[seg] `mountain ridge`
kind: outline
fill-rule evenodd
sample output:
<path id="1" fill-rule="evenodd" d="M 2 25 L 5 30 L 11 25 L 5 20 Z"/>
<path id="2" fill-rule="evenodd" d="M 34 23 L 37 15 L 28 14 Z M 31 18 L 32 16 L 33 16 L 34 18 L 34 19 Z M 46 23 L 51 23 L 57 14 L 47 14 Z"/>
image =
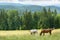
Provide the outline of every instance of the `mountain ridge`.
<path id="1" fill-rule="evenodd" d="M 48 9 L 49 7 L 51 10 L 55 10 L 56 9 L 59 13 L 60 11 L 60 7 L 55 5 L 50 6 L 52 5 L 48 6 L 44 6 L 36 5 L 26 5 L 18 3 L 0 3 L 0 8 L 9 9 L 17 9 L 23 11 L 27 10 L 25 9 L 32 11 L 41 11 L 43 8 L 44 7 Z"/>

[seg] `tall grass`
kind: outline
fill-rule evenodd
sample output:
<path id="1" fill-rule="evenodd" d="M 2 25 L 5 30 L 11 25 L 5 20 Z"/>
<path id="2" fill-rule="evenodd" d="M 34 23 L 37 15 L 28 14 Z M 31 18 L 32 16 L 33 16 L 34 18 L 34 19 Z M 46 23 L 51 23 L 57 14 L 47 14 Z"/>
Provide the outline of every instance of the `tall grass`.
<path id="1" fill-rule="evenodd" d="M 0 40 L 60 40 L 60 33 L 55 33 L 51 35 L 47 34 L 49 35 L 46 34 L 45 36 L 42 35 L 41 37 L 39 34 L 35 35 L 27 35 L 29 34 L 25 35 L 19 35 L 7 36 L 0 36 Z"/>

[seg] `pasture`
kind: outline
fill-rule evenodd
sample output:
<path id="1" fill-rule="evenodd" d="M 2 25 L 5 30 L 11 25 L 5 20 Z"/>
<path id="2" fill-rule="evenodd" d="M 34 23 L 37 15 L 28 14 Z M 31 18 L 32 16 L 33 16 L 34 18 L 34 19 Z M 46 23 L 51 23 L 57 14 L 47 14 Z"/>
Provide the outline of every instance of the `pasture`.
<path id="1" fill-rule="evenodd" d="M 47 34 L 43 36 L 44 35 L 40 36 L 40 34 L 39 36 L 40 30 L 38 30 L 38 34 L 32 35 L 31 35 L 29 30 L 21 30 L 17 31 L 19 30 L 11 31 L 2 31 L 1 29 L 0 34 L 0 40 L 60 40 L 60 29 L 56 29 L 52 31 L 52 35 L 51 36 L 48 32 Z"/>

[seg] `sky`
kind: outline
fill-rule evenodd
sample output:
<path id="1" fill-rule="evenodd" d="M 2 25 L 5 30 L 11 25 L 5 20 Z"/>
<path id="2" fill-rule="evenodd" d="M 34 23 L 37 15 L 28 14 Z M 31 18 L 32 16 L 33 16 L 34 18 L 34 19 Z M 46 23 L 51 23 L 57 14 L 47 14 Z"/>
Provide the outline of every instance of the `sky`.
<path id="1" fill-rule="evenodd" d="M 59 4 L 60 6 L 60 0 L 0 0 L 0 3 L 17 3 L 29 5 L 39 5 L 46 6 L 51 5 L 55 5 Z"/>

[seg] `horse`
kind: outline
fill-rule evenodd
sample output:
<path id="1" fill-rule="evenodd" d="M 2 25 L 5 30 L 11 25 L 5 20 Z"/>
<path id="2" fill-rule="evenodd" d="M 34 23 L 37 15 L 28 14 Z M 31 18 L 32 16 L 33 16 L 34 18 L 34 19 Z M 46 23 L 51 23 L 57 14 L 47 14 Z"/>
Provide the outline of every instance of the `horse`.
<path id="1" fill-rule="evenodd" d="M 45 35 L 45 33 L 49 33 L 51 36 L 51 33 L 53 29 L 54 28 L 50 29 L 42 29 L 40 33 L 41 36 L 43 32 L 43 35 Z"/>
<path id="2" fill-rule="evenodd" d="M 30 30 L 31 35 L 34 34 L 38 33 L 36 29 L 31 29 L 33 30 Z"/>

